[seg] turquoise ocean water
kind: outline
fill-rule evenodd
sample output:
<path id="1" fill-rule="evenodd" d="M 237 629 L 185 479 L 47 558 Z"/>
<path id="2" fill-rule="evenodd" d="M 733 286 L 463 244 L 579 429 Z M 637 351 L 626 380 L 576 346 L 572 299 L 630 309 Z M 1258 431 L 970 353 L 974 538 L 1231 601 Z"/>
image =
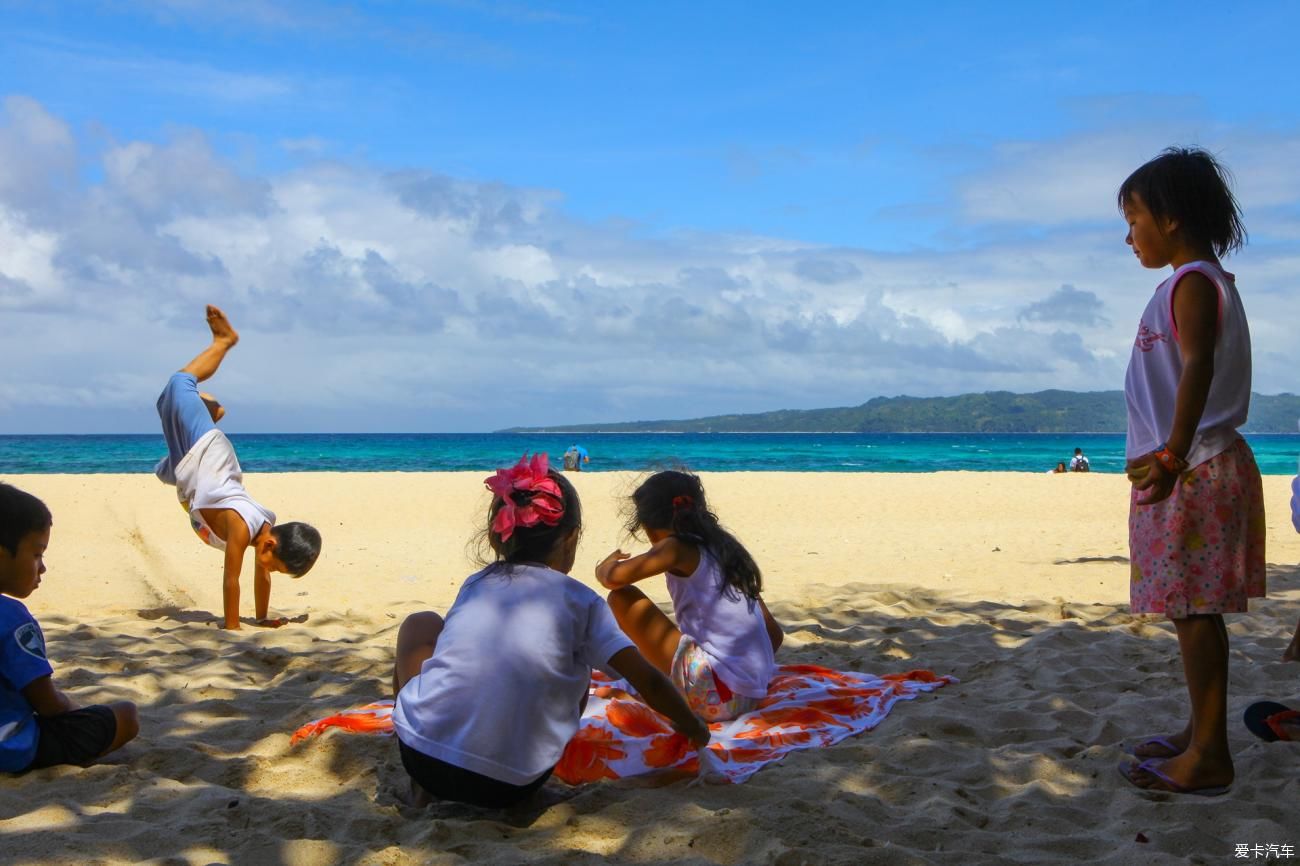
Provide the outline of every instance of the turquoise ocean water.
<path id="1" fill-rule="evenodd" d="M 1044 472 L 1070 457 L 1075 447 L 1082 447 L 1095 472 L 1122 472 L 1124 435 L 1114 434 L 599 434 L 571 435 L 494 433 L 484 434 L 232 434 L 244 470 L 251 472 L 351 471 L 486 471 L 512 462 L 525 452 L 548 451 L 555 460 L 575 441 L 591 452 L 590 471 L 644 470 L 680 464 L 699 471 L 924 472 L 959 470 Z M 164 451 L 162 435 L 38 436 L 0 436 L 0 476 L 39 473 L 148 473 Z M 1264 474 L 1289 475 L 1296 473 L 1300 434 L 1247 436 Z"/>

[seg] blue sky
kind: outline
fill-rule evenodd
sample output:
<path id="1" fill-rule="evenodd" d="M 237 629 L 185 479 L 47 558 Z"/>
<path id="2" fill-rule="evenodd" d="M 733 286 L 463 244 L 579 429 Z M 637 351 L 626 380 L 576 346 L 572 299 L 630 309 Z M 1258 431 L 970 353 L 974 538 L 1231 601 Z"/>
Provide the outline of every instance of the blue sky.
<path id="1" fill-rule="evenodd" d="M 1253 323 L 1257 391 L 1293 390 L 1300 361 L 1289 303 L 1300 265 L 1300 143 L 1295 4 L 1151 4 L 675 4 L 616 5 L 459 2 L 321 4 L 183 0 L 25 3 L 0 0 L 0 310 L 7 334 L 0 348 L 0 432 L 147 431 L 160 382 L 203 343 L 202 302 L 222 303 L 246 338 L 212 387 L 231 405 L 232 430 L 478 430 L 518 424 L 577 423 L 857 404 L 876 395 L 1119 388 L 1137 314 L 1160 275 L 1142 271 L 1127 252 L 1112 196 L 1123 176 L 1168 143 L 1202 144 L 1234 169 L 1253 244 L 1233 262 Z"/>

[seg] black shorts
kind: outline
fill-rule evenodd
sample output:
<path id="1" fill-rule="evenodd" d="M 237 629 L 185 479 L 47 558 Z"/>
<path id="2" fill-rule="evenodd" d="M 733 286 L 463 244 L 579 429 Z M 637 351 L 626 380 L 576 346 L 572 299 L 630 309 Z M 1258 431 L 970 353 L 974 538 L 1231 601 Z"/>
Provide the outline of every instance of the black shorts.
<path id="1" fill-rule="evenodd" d="M 30 770 L 59 765 L 86 765 L 106 752 L 117 734 L 117 721 L 113 710 L 107 706 L 95 705 L 48 717 L 37 716 L 39 735 L 36 754 L 32 762 L 26 769 Z"/>
<path id="2" fill-rule="evenodd" d="M 397 740 L 398 745 L 403 765 L 412 780 L 431 795 L 439 799 L 456 801 L 486 808 L 504 808 L 518 803 L 542 787 L 555 768 L 548 769 L 537 779 L 525 785 L 517 786 L 468 770 L 426 755 Z"/>

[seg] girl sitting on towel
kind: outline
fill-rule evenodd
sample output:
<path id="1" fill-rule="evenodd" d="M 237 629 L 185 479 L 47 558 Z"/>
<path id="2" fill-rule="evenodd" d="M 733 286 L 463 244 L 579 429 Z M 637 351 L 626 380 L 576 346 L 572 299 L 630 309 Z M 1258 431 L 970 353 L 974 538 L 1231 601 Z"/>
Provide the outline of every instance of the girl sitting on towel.
<path id="1" fill-rule="evenodd" d="M 651 549 L 635 557 L 616 549 L 597 566 L 596 577 L 610 591 L 609 604 L 619 624 L 648 661 L 670 676 L 696 714 L 711 722 L 731 719 L 755 709 L 765 695 L 775 668 L 774 654 L 784 635 L 760 596 L 762 584 L 760 568 L 742 544 L 722 526 L 708 506 L 700 479 L 686 471 L 663 471 L 648 478 L 632 495 L 633 512 L 626 525 L 630 534 L 645 533 Z M 632 584 L 659 574 L 665 575 L 677 624 Z"/>
<path id="2" fill-rule="evenodd" d="M 485 480 L 493 494 L 485 536 L 496 560 L 465 580 L 445 618 L 428 611 L 410 615 L 399 629 L 393 683 L 396 700 L 392 718 L 402 762 L 411 778 L 417 803 L 431 796 L 492 808 L 507 807 L 526 798 L 544 784 L 579 726 L 593 667 L 611 670 L 628 681 L 646 701 L 700 748 L 709 742 L 708 726 L 694 715 L 666 677 L 645 660 L 620 629 L 598 594 L 569 576 L 582 526 L 578 495 L 568 480 L 549 468 L 546 454 L 539 454 Z"/>

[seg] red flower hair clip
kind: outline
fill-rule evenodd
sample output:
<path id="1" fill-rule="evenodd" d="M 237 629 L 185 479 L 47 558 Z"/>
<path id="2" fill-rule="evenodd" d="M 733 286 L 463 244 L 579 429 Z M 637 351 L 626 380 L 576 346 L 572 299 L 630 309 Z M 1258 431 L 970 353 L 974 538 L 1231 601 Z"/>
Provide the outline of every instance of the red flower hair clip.
<path id="1" fill-rule="evenodd" d="M 688 495 L 677 495 L 672 500 L 673 511 L 688 510 L 694 507 L 694 500 L 692 496 Z"/>
<path id="2" fill-rule="evenodd" d="M 526 453 L 516 465 L 508 469 L 499 469 L 484 481 L 485 485 L 502 503 L 493 520 L 491 530 L 499 536 L 503 542 L 508 541 L 517 526 L 530 527 L 540 523 L 550 526 L 558 525 L 564 514 L 563 494 L 557 483 L 549 474 L 548 454 L 539 452 L 529 459 Z M 515 497 L 518 493 L 530 494 L 519 501 Z"/>

